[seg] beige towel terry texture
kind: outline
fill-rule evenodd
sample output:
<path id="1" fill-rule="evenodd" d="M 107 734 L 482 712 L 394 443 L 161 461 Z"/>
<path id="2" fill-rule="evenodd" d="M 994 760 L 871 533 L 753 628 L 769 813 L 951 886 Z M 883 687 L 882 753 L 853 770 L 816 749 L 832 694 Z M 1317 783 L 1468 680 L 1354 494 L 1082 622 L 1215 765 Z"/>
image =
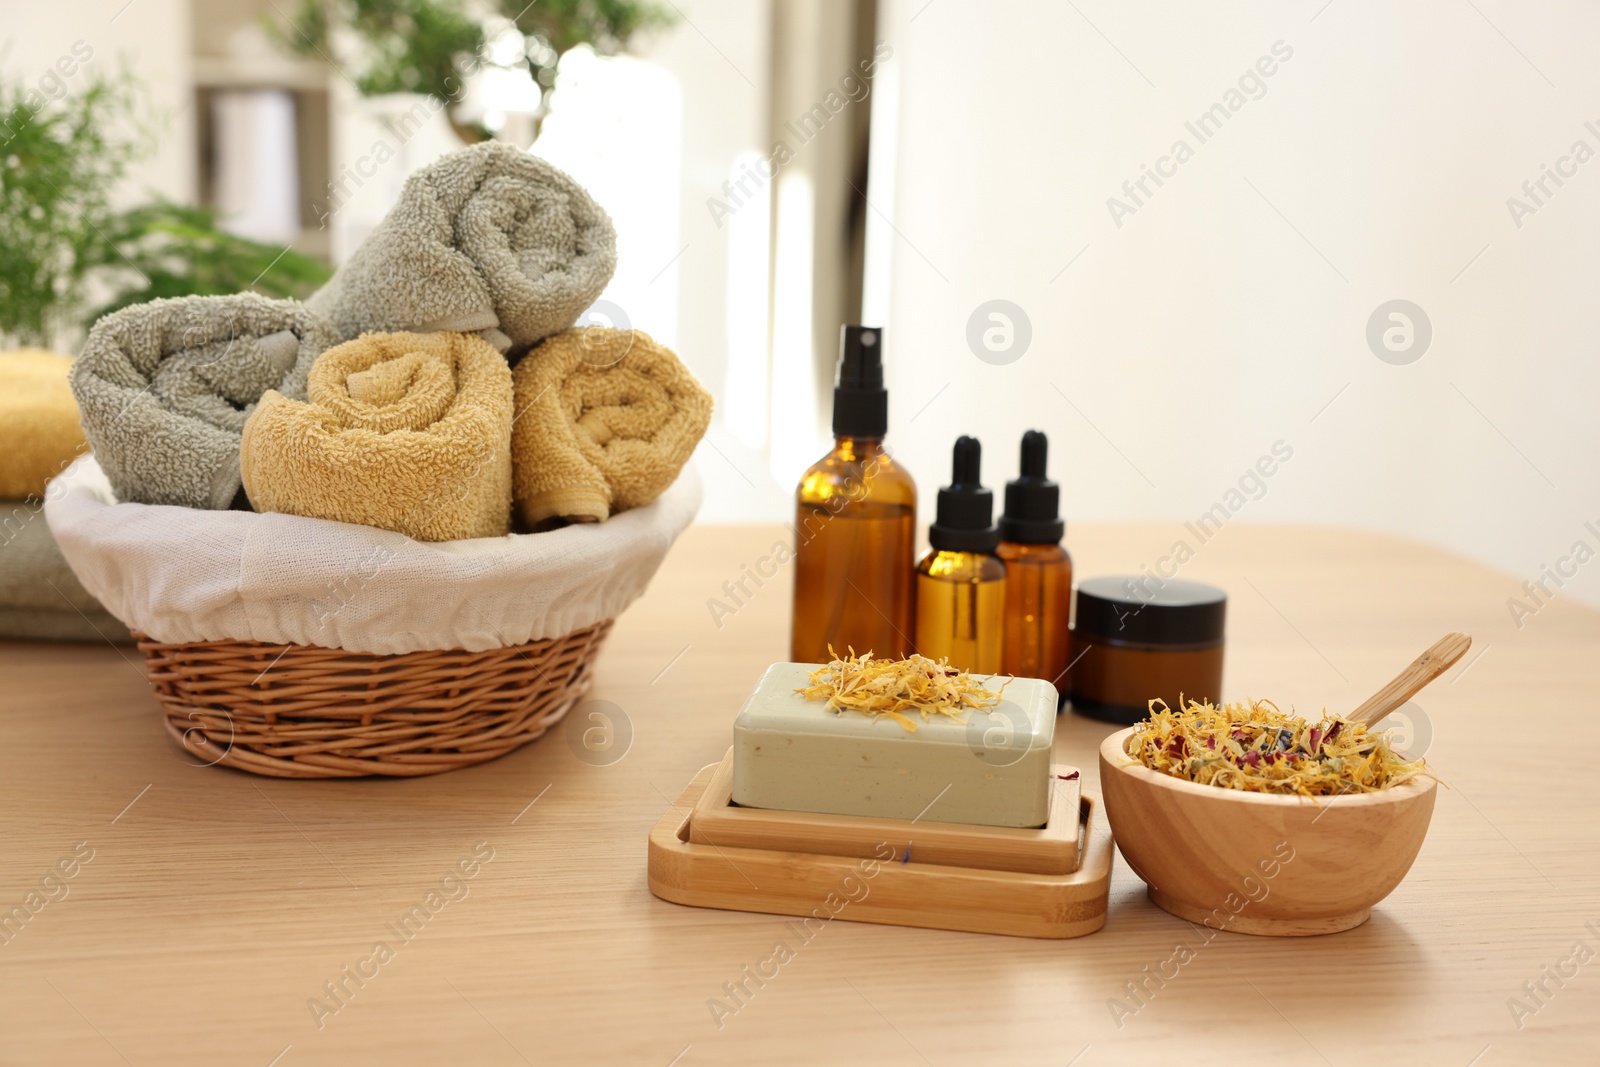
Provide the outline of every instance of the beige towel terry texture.
<path id="1" fill-rule="evenodd" d="M 72 459 L 87 449 L 70 383 L 71 357 L 37 349 L 23 349 L 0 354 L 0 500 L 18 500 L 42 498 L 48 480 L 66 469 Z"/>
<path id="2" fill-rule="evenodd" d="M 603 521 L 613 514 L 652 503 L 677 477 L 709 425 L 713 398 L 671 351 L 640 331 L 593 327 L 570 329 L 544 341 L 525 356 L 514 369 L 516 417 L 512 432 L 514 510 L 520 527 L 534 531 L 563 523 Z"/>
<path id="3" fill-rule="evenodd" d="M 269 391 L 244 427 L 241 464 L 244 485 L 254 509 L 367 525 L 399 532 L 423 542 L 499 536 L 510 530 L 512 384 L 510 370 L 497 348 L 474 334 L 370 333 L 326 351 L 311 368 L 306 403 Z"/>

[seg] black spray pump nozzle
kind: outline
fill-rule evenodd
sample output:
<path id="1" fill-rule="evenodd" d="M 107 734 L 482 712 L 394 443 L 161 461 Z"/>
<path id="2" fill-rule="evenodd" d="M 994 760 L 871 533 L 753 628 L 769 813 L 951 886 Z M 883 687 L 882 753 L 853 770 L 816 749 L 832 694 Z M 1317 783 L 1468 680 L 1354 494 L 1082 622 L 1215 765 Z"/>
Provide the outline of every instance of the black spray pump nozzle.
<path id="1" fill-rule="evenodd" d="M 882 357 L 883 331 L 875 327 L 848 325 L 841 328 L 840 355 L 834 398 L 832 429 L 836 436 L 883 437 L 887 428 L 887 393 L 884 387 Z"/>
<path id="2" fill-rule="evenodd" d="M 1064 536 L 1065 524 L 1059 513 L 1059 486 L 1046 477 L 1048 442 L 1045 433 L 1031 429 L 1023 435 L 1021 446 L 1021 477 L 1006 483 L 1005 506 L 999 525 L 1003 541 L 1026 544 L 1057 544 Z"/>
<path id="3" fill-rule="evenodd" d="M 938 492 L 936 520 L 929 529 L 929 543 L 935 550 L 989 553 L 998 546 L 1000 539 L 999 528 L 992 523 L 993 492 L 980 484 L 981 445 L 977 439 L 963 435 L 954 443 L 952 463 L 952 482 Z"/>

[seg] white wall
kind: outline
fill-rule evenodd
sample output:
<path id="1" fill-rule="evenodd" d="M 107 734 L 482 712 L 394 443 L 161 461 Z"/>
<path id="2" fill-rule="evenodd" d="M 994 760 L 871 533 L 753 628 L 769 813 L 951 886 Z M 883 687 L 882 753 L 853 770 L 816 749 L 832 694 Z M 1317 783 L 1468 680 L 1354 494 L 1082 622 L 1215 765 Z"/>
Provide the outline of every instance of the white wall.
<path id="1" fill-rule="evenodd" d="M 190 79 L 190 22 L 188 0 L 111 0 L 81 0 L 68 4 L 0 0 L 0 72 L 33 85 L 60 57 L 70 55 L 74 44 L 82 40 L 94 57 L 65 82 L 69 93 L 80 93 L 95 75 L 110 77 L 124 66 L 146 85 L 153 110 L 165 116 L 155 154 L 130 168 L 129 178 L 117 193 L 118 202 L 130 205 L 145 200 L 152 190 L 179 201 L 192 200 L 195 181 L 193 96 Z"/>
<path id="2" fill-rule="evenodd" d="M 1013 477 L 1017 436 L 1029 425 L 1047 430 L 1071 519 L 1145 519 L 1191 520 L 1218 501 L 1279 440 L 1294 451 L 1231 521 L 1300 521 L 1371 528 L 1430 541 L 1531 579 L 1582 540 L 1599 550 L 1600 362 L 1594 358 L 1600 158 L 1589 161 L 1517 226 L 1506 201 L 1581 140 L 1600 153 L 1600 75 L 1589 53 L 1600 32 L 1600 8 L 1574 3 L 1530 9 L 1501 0 L 1395 5 L 1366 0 L 1208 5 L 1009 0 L 981 7 L 955 0 L 885 0 L 880 34 L 896 49 L 878 98 L 896 103 L 873 132 L 893 165 L 876 168 L 872 197 L 893 223 L 876 225 L 870 247 L 869 312 L 887 317 L 892 442 L 918 478 L 927 511 L 958 432 L 984 440 L 986 483 Z M 1364 337 L 1373 310 L 1396 297 L 1416 302 L 1432 322 L 1432 346 L 1409 366 L 1380 362 Z M 1006 366 L 979 360 L 964 337 L 973 310 L 992 298 L 1014 302 L 1031 322 L 1031 346 Z M 1280 41 L 1293 53 L 1205 144 L 1185 128 Z M 1195 154 L 1137 207 L 1121 188 L 1182 138 Z M 1600 562 L 1590 562 L 1563 591 L 1600 604 Z M 1106 201 L 1115 194 L 1137 210 L 1115 223 Z"/>

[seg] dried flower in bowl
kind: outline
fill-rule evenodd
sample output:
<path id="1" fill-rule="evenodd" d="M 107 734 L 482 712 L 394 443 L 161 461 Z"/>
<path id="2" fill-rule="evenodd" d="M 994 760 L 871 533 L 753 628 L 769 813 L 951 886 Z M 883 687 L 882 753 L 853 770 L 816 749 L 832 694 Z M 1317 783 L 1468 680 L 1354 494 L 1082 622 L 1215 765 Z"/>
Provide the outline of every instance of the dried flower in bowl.
<path id="1" fill-rule="evenodd" d="M 1152 770 L 1192 782 L 1243 791 L 1286 795 L 1323 796 L 1381 791 L 1428 772 L 1423 761 L 1406 760 L 1391 747 L 1384 731 L 1372 732 L 1364 725 L 1326 714 L 1316 723 L 1279 709 L 1271 701 L 1259 700 L 1222 706 L 1190 700 L 1182 710 L 1174 711 L 1158 698 L 1149 702 L 1150 718 L 1136 726 L 1127 743 L 1127 754 Z"/>

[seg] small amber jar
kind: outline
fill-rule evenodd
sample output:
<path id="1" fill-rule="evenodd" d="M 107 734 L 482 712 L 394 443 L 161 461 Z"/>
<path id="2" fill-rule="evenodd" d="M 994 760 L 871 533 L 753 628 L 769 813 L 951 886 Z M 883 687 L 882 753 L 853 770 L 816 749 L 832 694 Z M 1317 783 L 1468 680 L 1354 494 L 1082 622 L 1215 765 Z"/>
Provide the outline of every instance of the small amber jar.
<path id="1" fill-rule="evenodd" d="M 1070 636 L 1069 685 L 1073 710 L 1093 718 L 1128 725 L 1146 719 L 1150 700 L 1159 698 L 1175 709 L 1190 700 L 1220 701 L 1223 665 L 1226 592 L 1199 582 L 1172 579 L 1163 581 L 1146 575 L 1101 577 L 1081 582 L 1077 588 L 1075 614 Z"/>

